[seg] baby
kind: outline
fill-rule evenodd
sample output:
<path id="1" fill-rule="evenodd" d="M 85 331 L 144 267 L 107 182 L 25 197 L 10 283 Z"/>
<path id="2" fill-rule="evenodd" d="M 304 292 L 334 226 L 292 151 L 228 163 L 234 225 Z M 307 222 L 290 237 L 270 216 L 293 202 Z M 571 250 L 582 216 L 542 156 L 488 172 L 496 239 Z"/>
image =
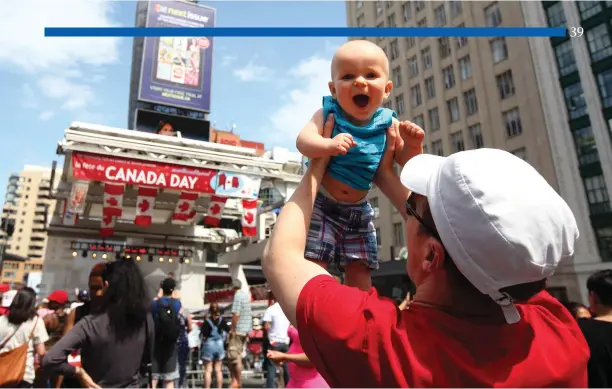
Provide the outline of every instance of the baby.
<path id="1" fill-rule="evenodd" d="M 395 113 L 391 109 L 381 108 L 383 101 L 388 98 L 393 86 L 389 78 L 389 62 L 383 50 L 369 41 L 356 40 L 348 42 L 339 48 L 333 58 L 331 67 L 332 79 L 329 83 L 331 95 L 323 98 L 323 108 L 318 110 L 310 121 L 302 130 L 297 139 L 297 148 L 305 157 L 313 158 L 332 156 L 316 199 L 308 234 L 305 257 L 326 266 L 330 263 L 343 264 L 345 271 L 345 284 L 367 290 L 371 287 L 370 269 L 378 269 L 376 230 L 373 221 L 374 213 L 366 198 L 373 181 L 400 212 L 404 213 L 404 193 L 388 179 L 390 174 L 397 176 L 390 163 L 388 167 L 378 169 L 386 149 L 388 128 L 392 128 L 396 135 L 396 148 L 405 137 L 401 153 L 411 153 L 410 157 L 422 152 L 423 130 L 409 122 L 400 125 L 411 127 L 399 138 L 400 124 Z M 322 136 L 323 125 L 332 115 L 335 122 L 331 140 Z"/>

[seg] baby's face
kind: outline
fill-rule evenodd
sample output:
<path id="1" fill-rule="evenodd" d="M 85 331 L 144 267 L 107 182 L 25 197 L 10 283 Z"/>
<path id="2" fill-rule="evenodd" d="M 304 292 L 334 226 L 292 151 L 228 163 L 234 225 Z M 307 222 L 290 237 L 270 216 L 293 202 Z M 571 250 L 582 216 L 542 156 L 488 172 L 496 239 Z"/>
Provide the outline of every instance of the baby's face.
<path id="1" fill-rule="evenodd" d="M 391 91 L 392 87 L 388 74 L 388 62 L 383 52 L 377 47 L 364 46 L 360 49 L 354 48 L 347 50 L 340 49 L 335 55 L 332 67 L 332 80 L 329 85 L 331 93 L 336 99 L 346 114 L 358 124 L 366 124 Z"/>

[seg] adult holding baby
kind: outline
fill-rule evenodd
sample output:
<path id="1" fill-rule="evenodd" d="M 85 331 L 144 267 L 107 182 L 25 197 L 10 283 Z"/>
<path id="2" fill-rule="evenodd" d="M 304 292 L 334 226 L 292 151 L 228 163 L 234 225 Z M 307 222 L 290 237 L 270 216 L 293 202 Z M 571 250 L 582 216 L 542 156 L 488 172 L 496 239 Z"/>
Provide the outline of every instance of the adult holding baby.
<path id="1" fill-rule="evenodd" d="M 328 157 L 312 159 L 301 183 L 281 212 L 265 251 L 262 266 L 271 288 L 288 318 L 298 329 L 302 346 L 309 360 L 331 387 L 585 387 L 587 383 L 586 367 L 589 354 L 588 347 L 575 321 L 563 306 L 545 291 L 546 281 L 561 260 L 571 257 L 578 232 L 574 216 L 566 203 L 529 164 L 507 152 L 489 149 L 465 151 L 447 158 L 429 155 L 420 155 L 398 162 L 404 167 L 400 178 L 393 173 L 393 155 L 402 157 L 404 148 L 414 141 L 415 125 L 403 122 L 399 133 L 405 144 L 395 139 L 398 133 L 390 129 L 387 133 L 387 152 L 378 169 L 387 173 L 388 184 L 403 189 L 405 228 L 408 249 L 407 272 L 418 289 L 409 307 L 401 312 L 391 300 L 379 297 L 373 288 L 366 291 L 340 284 L 322 267 L 304 257 L 308 231 L 317 195 L 327 168 Z M 321 126 L 323 137 L 330 138 L 334 119 L 312 118 Z"/>

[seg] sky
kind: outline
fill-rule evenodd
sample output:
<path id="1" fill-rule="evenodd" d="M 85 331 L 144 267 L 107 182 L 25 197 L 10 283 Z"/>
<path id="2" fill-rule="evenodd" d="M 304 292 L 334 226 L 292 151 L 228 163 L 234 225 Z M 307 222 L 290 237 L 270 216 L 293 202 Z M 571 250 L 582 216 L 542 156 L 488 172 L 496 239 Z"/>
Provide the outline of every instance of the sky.
<path id="1" fill-rule="evenodd" d="M 134 26 L 136 2 L 127 1 L 65 0 L 17 0 L 3 3 L 3 22 L 0 26 L 0 84 L 4 93 L 0 105 L 3 138 L 0 142 L 0 201 L 4 200 L 6 181 L 11 172 L 19 172 L 25 164 L 50 166 L 53 160 L 63 161 L 56 153 L 57 142 L 62 140 L 64 130 L 75 120 L 123 128 L 127 127 L 132 38 L 44 38 L 44 27 L 75 27 Z M 321 105 L 321 99 L 328 91 L 331 56 L 336 48 L 347 39 L 341 38 L 215 38 L 213 60 L 211 122 L 221 129 L 236 125 L 236 131 L 243 139 L 264 142 L 267 148 L 278 146 L 294 149 L 296 134 Z M 252 26 L 271 27 L 346 27 L 345 1 L 290 2 L 234 1 L 199 2 L 217 9 L 217 26 L 230 27 Z"/>

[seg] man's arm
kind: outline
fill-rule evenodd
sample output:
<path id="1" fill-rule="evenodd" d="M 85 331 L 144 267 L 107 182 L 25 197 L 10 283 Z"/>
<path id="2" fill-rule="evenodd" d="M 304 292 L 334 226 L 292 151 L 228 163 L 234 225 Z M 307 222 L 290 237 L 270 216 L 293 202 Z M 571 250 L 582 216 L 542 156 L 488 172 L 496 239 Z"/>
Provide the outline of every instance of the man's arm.
<path id="1" fill-rule="evenodd" d="M 296 325 L 296 307 L 299 295 L 305 284 L 315 276 L 329 273 L 320 266 L 304 258 L 304 250 L 315 198 L 317 192 L 328 162 L 328 158 L 312 159 L 307 171 L 298 187 L 290 199 L 284 206 L 278 218 L 264 252 L 262 263 L 262 268 L 272 290 L 285 314 L 292 324 Z M 331 135 L 334 123 L 333 117 L 325 122 L 323 136 L 327 138 Z M 314 120 L 323 120 L 315 114 Z"/>

